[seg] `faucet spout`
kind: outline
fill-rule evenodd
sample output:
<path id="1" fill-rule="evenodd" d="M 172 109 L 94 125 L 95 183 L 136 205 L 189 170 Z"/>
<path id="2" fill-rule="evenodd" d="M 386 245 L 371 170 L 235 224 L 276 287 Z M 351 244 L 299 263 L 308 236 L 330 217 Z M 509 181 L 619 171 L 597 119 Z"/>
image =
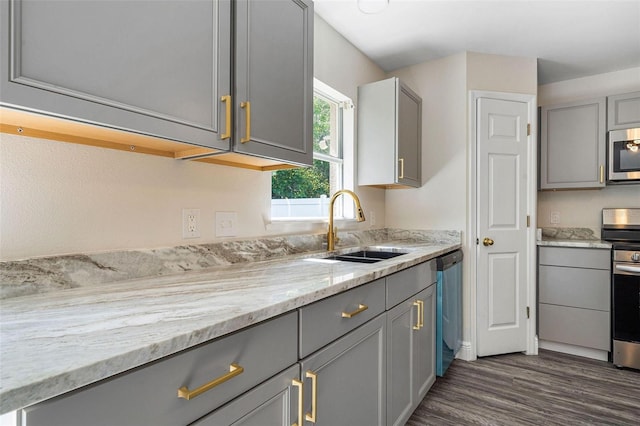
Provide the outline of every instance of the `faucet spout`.
<path id="1" fill-rule="evenodd" d="M 335 248 L 335 244 L 338 240 L 337 235 L 337 229 L 334 229 L 334 205 L 335 201 L 339 195 L 344 194 L 350 195 L 353 199 L 355 203 L 356 209 L 356 218 L 357 222 L 362 222 L 366 220 L 364 213 L 361 206 L 360 201 L 358 197 L 354 192 L 349 190 L 344 189 L 338 191 L 334 193 L 330 200 L 329 207 L 329 221 L 327 239 L 327 250 L 332 252 Z"/>

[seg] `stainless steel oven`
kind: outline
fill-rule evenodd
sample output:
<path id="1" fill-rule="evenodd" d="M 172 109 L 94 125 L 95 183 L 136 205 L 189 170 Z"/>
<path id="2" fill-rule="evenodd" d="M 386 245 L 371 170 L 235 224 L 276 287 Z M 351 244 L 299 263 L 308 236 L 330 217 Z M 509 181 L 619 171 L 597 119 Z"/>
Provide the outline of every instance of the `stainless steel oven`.
<path id="1" fill-rule="evenodd" d="M 612 352 L 613 362 L 616 366 L 640 369 L 640 209 L 603 209 L 603 219 L 602 238 L 613 242 L 612 257 Z"/>
<path id="2" fill-rule="evenodd" d="M 640 183 L 640 128 L 610 131 L 608 137 L 608 160 L 607 164 L 608 172 L 608 183 Z"/>

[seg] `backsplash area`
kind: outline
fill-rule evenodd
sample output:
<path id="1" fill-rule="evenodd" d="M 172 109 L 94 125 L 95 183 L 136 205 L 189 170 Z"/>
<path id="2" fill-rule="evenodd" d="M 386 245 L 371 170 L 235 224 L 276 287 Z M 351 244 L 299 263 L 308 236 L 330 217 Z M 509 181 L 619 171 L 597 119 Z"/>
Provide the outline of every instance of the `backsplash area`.
<path id="1" fill-rule="evenodd" d="M 105 284 L 138 278 L 164 275 L 244 262 L 261 261 L 287 256 L 322 251 L 326 246 L 326 234 L 298 235 L 229 241 L 209 244 L 180 246 L 156 249 L 118 251 L 103 253 L 56 256 L 14 261 L 0 262 L 0 299 L 4 299 L 73 288 Z M 338 248 L 372 245 L 392 241 L 411 241 L 433 243 L 461 243 L 460 231 L 438 231 L 383 229 L 359 231 L 346 231 L 339 234 Z"/>
<path id="2" fill-rule="evenodd" d="M 602 208 L 640 208 L 640 185 L 634 184 L 632 185 L 611 185 L 599 190 L 579 190 L 545 191 L 538 192 L 537 222 L 537 228 L 565 228 L 576 227 L 592 229 L 599 240 L 601 230 L 602 216 Z M 551 223 L 552 215 L 558 223 Z"/>

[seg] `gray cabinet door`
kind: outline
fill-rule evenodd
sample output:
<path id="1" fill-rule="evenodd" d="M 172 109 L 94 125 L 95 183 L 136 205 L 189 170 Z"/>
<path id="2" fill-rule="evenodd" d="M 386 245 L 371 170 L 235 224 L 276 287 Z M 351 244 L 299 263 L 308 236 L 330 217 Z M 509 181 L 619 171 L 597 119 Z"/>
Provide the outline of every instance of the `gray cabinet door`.
<path id="1" fill-rule="evenodd" d="M 366 426 L 385 425 L 386 418 L 386 315 L 380 315 L 309 357 L 302 361 L 301 375 L 304 380 L 305 413 L 315 416 L 315 422 L 305 421 L 304 425 L 331 426 L 341 425 L 358 426 Z M 315 384 L 317 390 L 314 398 L 313 388 Z"/>
<path id="2" fill-rule="evenodd" d="M 614 130 L 640 127 L 640 92 L 634 92 L 625 94 L 610 96 L 607 98 L 608 112 L 608 121 L 607 130 Z"/>
<path id="3" fill-rule="evenodd" d="M 235 116 L 236 127 L 233 145 L 233 151 L 307 165 L 312 164 L 313 148 L 312 138 L 313 112 L 313 4 L 311 0 L 270 0 L 260 1 L 238 0 L 235 4 L 236 24 L 235 65 Z"/>
<path id="4" fill-rule="evenodd" d="M 242 426 L 289 426 L 299 421 L 297 417 L 298 399 L 301 388 L 294 385 L 292 380 L 299 379 L 299 365 L 297 364 L 234 400 L 228 404 L 192 424 L 192 426 L 219 426 L 223 425 Z"/>
<path id="5" fill-rule="evenodd" d="M 422 102 L 420 97 L 397 78 L 388 79 L 363 85 L 358 88 L 358 184 L 378 186 L 402 186 L 421 187 L 421 128 Z"/>
<path id="6" fill-rule="evenodd" d="M 397 146 L 398 166 L 400 169 L 397 175 L 399 184 L 415 187 L 421 187 L 421 146 L 422 138 L 421 131 L 422 109 L 422 102 L 420 97 L 407 86 L 403 83 L 399 81 L 398 88 L 397 101 L 398 105 L 397 126 Z"/>
<path id="7" fill-rule="evenodd" d="M 198 145 L 226 150 L 230 149 L 229 140 L 221 140 L 226 114 L 221 96 L 231 94 L 231 0 L 157 1 L 62 0 L 58 1 L 26 0 L 8 0 L 0 3 L 2 37 L 6 42 L 1 45 L 0 103 L 6 106 Z"/>
<path id="8" fill-rule="evenodd" d="M 423 301 L 423 310 L 421 314 L 422 318 L 421 322 L 422 326 L 415 336 L 414 353 L 414 383 L 413 391 L 416 408 L 436 380 L 435 334 L 436 326 L 436 286 L 433 285 L 428 288 L 416 296 L 417 300 Z"/>
<path id="9" fill-rule="evenodd" d="M 404 425 L 429 389 L 435 381 L 435 284 L 417 294 L 387 312 L 387 425 Z"/>
<path id="10" fill-rule="evenodd" d="M 540 189 L 585 188 L 601 188 L 605 186 L 605 158 L 606 122 L 605 97 L 591 100 L 551 106 L 542 106 L 541 111 L 540 174 Z"/>

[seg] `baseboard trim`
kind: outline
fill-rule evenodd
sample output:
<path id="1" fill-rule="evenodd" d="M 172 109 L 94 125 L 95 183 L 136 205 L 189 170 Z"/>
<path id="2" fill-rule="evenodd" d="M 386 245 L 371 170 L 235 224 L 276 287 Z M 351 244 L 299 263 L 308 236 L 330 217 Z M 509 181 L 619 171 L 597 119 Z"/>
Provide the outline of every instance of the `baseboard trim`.
<path id="1" fill-rule="evenodd" d="M 471 342 L 467 341 L 463 341 L 461 345 L 461 347 L 456 356 L 457 359 L 461 359 L 467 361 L 473 361 L 477 359 L 472 348 Z"/>
<path id="2" fill-rule="evenodd" d="M 562 343 L 540 340 L 539 343 L 539 348 L 559 352 L 570 354 L 603 361 L 608 361 L 608 352 L 606 351 L 578 346 Z"/>

